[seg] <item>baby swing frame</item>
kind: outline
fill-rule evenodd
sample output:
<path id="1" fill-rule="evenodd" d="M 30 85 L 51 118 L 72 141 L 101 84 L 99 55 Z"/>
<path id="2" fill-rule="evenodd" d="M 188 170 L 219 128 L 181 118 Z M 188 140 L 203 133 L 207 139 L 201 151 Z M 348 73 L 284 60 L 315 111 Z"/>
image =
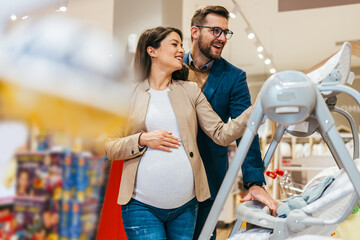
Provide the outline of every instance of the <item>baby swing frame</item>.
<path id="1" fill-rule="evenodd" d="M 261 124 L 267 117 L 274 121 L 279 123 L 274 133 L 272 141 L 264 159 L 264 165 L 266 169 L 274 152 L 284 133 L 289 132 L 286 126 L 303 122 L 310 119 L 314 128 L 311 132 L 318 131 L 327 145 L 337 164 L 340 169 L 344 169 L 348 175 L 355 191 L 342 215 L 334 219 L 328 220 L 309 216 L 300 210 L 294 210 L 289 213 L 287 218 L 276 218 L 258 209 L 251 207 L 253 203 L 244 203 L 239 205 L 237 209 L 237 217 L 240 218 L 236 222 L 230 236 L 237 232 L 243 221 L 274 230 L 269 239 L 284 239 L 293 234 L 298 233 L 310 226 L 315 225 L 321 225 L 336 224 L 345 220 L 352 211 L 356 204 L 360 204 L 360 174 L 344 143 L 337 130 L 329 108 L 334 108 L 328 106 L 323 97 L 332 97 L 339 93 L 345 93 L 351 96 L 357 103 L 360 107 L 360 95 L 356 90 L 344 85 L 338 80 L 345 76 L 348 80 L 350 69 L 350 65 L 345 73 L 335 69 L 339 66 L 338 62 L 320 85 L 315 85 L 309 77 L 299 72 L 292 71 L 288 71 L 276 74 L 269 78 L 264 85 L 254 106 L 253 112 L 250 118 L 234 159 L 225 177 L 205 224 L 199 237 L 200 240 L 205 240 L 209 239 L 214 229 L 222 208 L 253 140 Z M 264 108 L 260 98 L 264 96 L 269 100 L 265 85 L 275 85 L 279 83 L 276 75 L 280 78 L 286 78 L 287 85 L 291 91 L 292 83 L 295 87 L 304 83 L 309 84 L 311 81 L 312 89 L 309 93 L 313 92 L 314 106 L 305 106 L 311 108 L 307 117 L 301 120 L 293 118 L 296 111 L 300 114 L 301 106 L 297 106 L 294 103 L 286 106 L 280 105 L 276 106 L 273 112 Z M 354 131 L 354 122 L 350 114 L 348 114 L 344 110 L 334 110 L 344 115 L 348 120 Z M 300 82 L 292 82 L 292 77 L 298 78 L 302 78 Z M 359 143 L 358 137 L 354 137 L 354 145 Z M 345 47 L 349 48 L 350 43 L 344 43 L 343 49 Z M 353 156 L 358 156 L 358 148 Z M 330 76 L 335 77 L 333 80 L 329 80 Z M 353 135 L 358 135 L 356 130 Z"/>

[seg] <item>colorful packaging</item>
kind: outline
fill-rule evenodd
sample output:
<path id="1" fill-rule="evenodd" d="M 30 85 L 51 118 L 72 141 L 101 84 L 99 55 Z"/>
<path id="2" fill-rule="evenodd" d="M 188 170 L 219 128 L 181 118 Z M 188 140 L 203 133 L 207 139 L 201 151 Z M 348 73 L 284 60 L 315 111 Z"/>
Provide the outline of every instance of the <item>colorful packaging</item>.
<path id="1" fill-rule="evenodd" d="M 13 209 L 13 204 L 11 203 L 2 204 L 0 200 L 0 239 L 3 240 L 11 240 L 15 233 L 15 226 L 13 218 L 13 213 L 12 215 Z"/>
<path id="2" fill-rule="evenodd" d="M 71 206 L 71 202 L 68 200 L 63 200 L 65 201 L 61 201 L 60 215 L 60 219 L 59 234 L 60 240 L 66 240 L 70 239 L 70 231 L 69 231 L 71 224 L 71 212 L 70 210 Z"/>
<path id="3" fill-rule="evenodd" d="M 59 200 L 54 200 L 41 198 L 31 197 L 16 197 L 14 205 L 14 219 L 16 227 L 16 234 L 19 240 L 37 239 L 56 240 L 58 239 L 59 229 L 59 223 L 60 219 L 59 212 Z"/>
<path id="4" fill-rule="evenodd" d="M 17 162 L 18 168 L 17 166 L 16 191 L 16 196 L 18 197 L 47 196 L 46 190 L 45 183 L 47 176 L 47 171 L 42 168 L 46 165 L 50 165 L 50 159 L 48 155 L 44 153 L 28 153 L 26 154 L 21 154 L 17 155 Z"/>
<path id="5" fill-rule="evenodd" d="M 63 169 L 63 194 L 62 199 L 65 200 L 70 200 L 72 197 L 75 189 L 74 186 L 74 179 L 73 179 L 76 172 L 73 168 L 72 159 L 73 159 L 72 155 L 68 154 L 70 155 L 66 155 L 64 162 Z"/>
<path id="6" fill-rule="evenodd" d="M 86 175 L 88 165 L 87 164 L 87 157 L 81 154 L 78 154 L 73 157 L 72 161 L 73 169 L 73 179 L 75 182 L 75 188 L 76 194 L 75 199 L 79 200 L 80 201 L 85 201 L 85 192 L 88 184 L 87 173 Z"/>
<path id="7" fill-rule="evenodd" d="M 34 240 L 44 239 L 49 240 L 90 240 L 95 239 L 96 231 L 101 205 L 101 191 L 104 187 L 104 170 L 105 162 L 103 157 L 92 157 L 84 153 L 54 152 L 42 153 L 29 153 L 17 155 L 18 168 L 17 172 L 18 184 L 14 207 L 14 222 L 17 230 L 16 233 L 18 239 L 23 240 L 27 239 Z"/>
<path id="8" fill-rule="evenodd" d="M 16 196 L 23 197 L 41 197 L 57 199 L 61 199 L 62 195 L 63 179 L 63 169 L 66 153 L 58 152 L 52 152 L 50 153 L 30 153 L 17 155 L 17 161 L 18 165 L 17 172 L 17 177 Z"/>
<path id="9" fill-rule="evenodd" d="M 71 200 L 71 221 L 69 230 L 70 234 L 70 240 L 91 240 L 95 239 L 96 233 L 96 229 L 98 224 L 99 216 L 98 214 L 99 202 L 95 200 L 87 201 L 83 202 L 76 200 Z"/>
<path id="10" fill-rule="evenodd" d="M 72 157 L 73 172 L 74 174 L 72 178 L 74 182 L 76 190 L 75 199 L 80 200 L 78 201 L 99 200 L 100 198 L 100 192 L 104 182 L 104 159 L 100 157 L 91 157 L 84 154 L 79 154 Z"/>
<path id="11" fill-rule="evenodd" d="M 101 193 L 104 182 L 105 161 L 103 157 L 98 157 L 92 156 L 94 157 L 88 157 L 86 167 L 87 165 L 87 172 L 86 170 L 87 177 L 86 198 L 87 199 L 95 199 L 101 201 L 102 199 Z"/>

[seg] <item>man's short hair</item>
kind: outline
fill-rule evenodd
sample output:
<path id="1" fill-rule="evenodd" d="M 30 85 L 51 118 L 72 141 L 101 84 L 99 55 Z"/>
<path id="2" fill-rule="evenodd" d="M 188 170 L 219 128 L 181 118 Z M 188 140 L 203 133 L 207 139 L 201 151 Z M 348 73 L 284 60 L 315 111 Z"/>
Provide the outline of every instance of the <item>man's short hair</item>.
<path id="1" fill-rule="evenodd" d="M 201 25 L 204 24 L 205 19 L 208 14 L 213 13 L 222 16 L 228 20 L 229 18 L 229 13 L 226 8 L 225 8 L 221 6 L 204 6 L 206 7 L 202 7 L 196 10 L 191 20 L 191 26 Z"/>

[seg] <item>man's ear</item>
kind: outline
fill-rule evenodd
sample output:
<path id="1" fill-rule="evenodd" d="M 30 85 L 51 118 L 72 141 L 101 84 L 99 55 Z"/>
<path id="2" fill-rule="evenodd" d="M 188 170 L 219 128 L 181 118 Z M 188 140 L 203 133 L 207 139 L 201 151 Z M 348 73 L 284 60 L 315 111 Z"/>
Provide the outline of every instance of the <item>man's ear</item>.
<path id="1" fill-rule="evenodd" d="M 156 49 L 150 46 L 148 46 L 147 49 L 147 53 L 148 53 L 150 57 L 155 58 L 156 58 Z"/>
<path id="2" fill-rule="evenodd" d="M 200 29 L 195 26 L 192 26 L 190 30 L 191 31 L 191 35 L 193 39 L 198 39 L 200 34 Z"/>

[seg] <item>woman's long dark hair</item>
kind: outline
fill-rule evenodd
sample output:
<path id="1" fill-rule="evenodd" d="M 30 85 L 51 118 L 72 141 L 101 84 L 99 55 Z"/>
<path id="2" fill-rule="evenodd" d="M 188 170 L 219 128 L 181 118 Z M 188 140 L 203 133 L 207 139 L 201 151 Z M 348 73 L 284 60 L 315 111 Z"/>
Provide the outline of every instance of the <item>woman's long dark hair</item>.
<path id="1" fill-rule="evenodd" d="M 168 34 L 175 32 L 179 34 L 182 41 L 183 39 L 182 33 L 179 29 L 171 27 L 163 27 L 159 26 L 159 27 L 152 28 L 144 31 L 141 35 L 138 41 L 134 62 L 134 67 L 135 75 L 137 80 L 142 81 L 148 78 L 150 74 L 151 66 L 151 58 L 147 52 L 147 47 L 151 46 L 156 49 L 160 47 L 160 44 L 163 39 L 167 37 Z M 183 64 L 183 68 L 172 73 L 172 78 L 175 80 L 187 80 L 189 70 L 185 64 Z"/>

